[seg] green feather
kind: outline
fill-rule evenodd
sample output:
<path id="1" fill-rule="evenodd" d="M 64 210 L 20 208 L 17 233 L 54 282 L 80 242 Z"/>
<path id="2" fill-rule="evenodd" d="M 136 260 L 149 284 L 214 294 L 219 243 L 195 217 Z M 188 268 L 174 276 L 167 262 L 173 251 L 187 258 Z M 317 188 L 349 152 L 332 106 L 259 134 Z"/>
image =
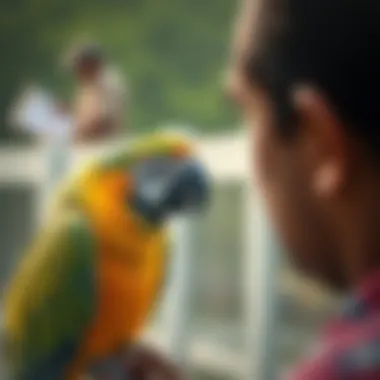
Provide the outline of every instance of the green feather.
<path id="1" fill-rule="evenodd" d="M 84 333 L 86 327 L 91 321 L 95 306 L 95 243 L 92 237 L 85 219 L 77 212 L 68 212 L 60 216 L 60 221 L 55 221 L 52 227 L 45 230 L 11 284 L 5 309 L 5 316 L 9 315 L 16 316 L 18 321 L 17 325 L 18 331 L 7 330 L 7 326 L 13 326 L 11 321 L 6 321 L 5 335 L 7 339 L 8 353 L 11 369 L 17 379 L 29 378 L 37 366 L 43 366 L 50 356 L 61 349 L 63 344 L 74 342 L 79 343 Z M 17 295 L 16 299 L 11 299 L 13 294 Z"/>

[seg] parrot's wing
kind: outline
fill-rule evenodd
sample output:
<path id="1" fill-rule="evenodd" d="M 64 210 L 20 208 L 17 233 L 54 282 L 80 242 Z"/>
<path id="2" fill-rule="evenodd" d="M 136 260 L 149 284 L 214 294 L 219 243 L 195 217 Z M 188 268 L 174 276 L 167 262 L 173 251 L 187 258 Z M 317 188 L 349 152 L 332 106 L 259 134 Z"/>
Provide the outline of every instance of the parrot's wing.
<path id="1" fill-rule="evenodd" d="M 35 380 L 48 379 L 61 380 L 70 362 L 74 357 L 85 331 L 93 316 L 95 305 L 95 244 L 85 219 L 75 212 L 60 217 L 61 221 L 44 233 L 24 262 L 9 289 L 5 304 L 5 320 L 4 331 L 6 338 L 6 351 L 9 357 L 10 369 L 16 380 Z"/>

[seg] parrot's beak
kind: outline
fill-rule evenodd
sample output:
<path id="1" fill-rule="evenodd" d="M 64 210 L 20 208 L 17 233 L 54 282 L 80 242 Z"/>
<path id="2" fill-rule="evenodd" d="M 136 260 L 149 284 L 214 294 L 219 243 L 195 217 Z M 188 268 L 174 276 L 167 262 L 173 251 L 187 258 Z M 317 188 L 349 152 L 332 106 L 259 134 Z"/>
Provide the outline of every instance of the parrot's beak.
<path id="1" fill-rule="evenodd" d="M 136 189 L 132 203 L 133 208 L 144 217 L 147 221 L 155 224 L 164 222 L 172 216 L 179 214 L 202 211 L 207 205 L 210 195 L 210 189 L 209 176 L 201 163 L 191 158 L 187 158 L 175 163 L 171 162 L 165 172 L 165 165 L 159 165 L 160 171 L 159 175 L 152 169 L 149 176 L 141 177 L 139 184 Z M 151 168 L 155 166 L 152 164 Z"/>
<path id="2" fill-rule="evenodd" d="M 209 197 L 209 190 L 208 177 L 202 165 L 198 162 L 194 160 L 188 160 L 181 164 L 177 172 L 168 188 L 164 203 L 164 209 L 166 209 L 168 213 L 176 213 L 199 211 L 205 206 Z"/>

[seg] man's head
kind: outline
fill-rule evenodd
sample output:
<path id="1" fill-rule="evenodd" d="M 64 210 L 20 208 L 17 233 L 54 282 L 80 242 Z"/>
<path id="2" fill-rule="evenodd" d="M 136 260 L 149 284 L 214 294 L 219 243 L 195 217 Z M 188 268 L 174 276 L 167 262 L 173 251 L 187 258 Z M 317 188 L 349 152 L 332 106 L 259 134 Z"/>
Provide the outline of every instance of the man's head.
<path id="1" fill-rule="evenodd" d="M 102 68 L 104 64 L 105 59 L 104 54 L 102 50 L 98 45 L 94 44 L 85 44 L 76 49 L 72 54 L 70 58 L 70 64 L 73 69 L 75 74 L 79 80 L 92 80 L 98 75 Z"/>
<path id="2" fill-rule="evenodd" d="M 239 21 L 231 64 L 229 89 L 241 108 L 253 134 L 255 171 L 265 196 L 275 225 L 296 263 L 309 273 L 328 281 L 332 285 L 343 288 L 355 281 L 374 265 L 380 264 L 379 242 L 380 228 L 376 232 L 380 202 L 380 115 L 377 95 L 380 88 L 380 3 L 370 0 L 244 0 Z"/>

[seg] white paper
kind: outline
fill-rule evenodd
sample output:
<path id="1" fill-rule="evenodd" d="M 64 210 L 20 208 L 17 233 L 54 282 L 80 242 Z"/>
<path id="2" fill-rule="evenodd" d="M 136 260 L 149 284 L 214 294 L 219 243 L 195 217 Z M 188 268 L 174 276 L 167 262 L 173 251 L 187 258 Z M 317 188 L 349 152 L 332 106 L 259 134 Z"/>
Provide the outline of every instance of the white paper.
<path id="1" fill-rule="evenodd" d="M 11 118 L 11 123 L 21 131 L 40 136 L 46 136 L 62 138 L 69 135 L 73 124 L 72 115 L 61 113 L 57 104 L 52 96 L 45 91 L 37 87 L 32 87 L 26 90 L 13 108 Z"/>

